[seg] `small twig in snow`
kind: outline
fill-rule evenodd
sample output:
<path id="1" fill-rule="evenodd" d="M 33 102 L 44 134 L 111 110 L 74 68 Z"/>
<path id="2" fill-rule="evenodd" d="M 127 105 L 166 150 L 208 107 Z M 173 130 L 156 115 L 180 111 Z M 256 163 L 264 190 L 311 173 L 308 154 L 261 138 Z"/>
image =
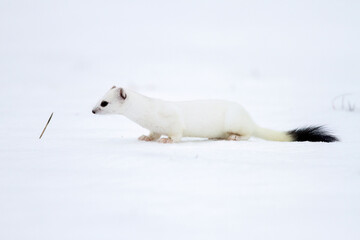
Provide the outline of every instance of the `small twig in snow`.
<path id="1" fill-rule="evenodd" d="M 332 108 L 335 110 L 344 110 L 355 111 L 355 102 L 352 106 L 348 101 L 345 102 L 347 96 L 354 95 L 351 93 L 344 93 L 346 94 L 339 95 L 333 98 L 332 103 Z M 336 105 L 336 103 L 339 98 L 341 101 L 341 105 L 338 107 L 340 107 L 339 109 Z M 348 103 L 348 106 L 346 106 L 345 107 L 345 103 Z M 348 110 L 347 108 L 348 107 Z"/>
<path id="2" fill-rule="evenodd" d="M 351 112 L 355 110 L 355 102 L 352 106 L 351 104 L 348 100 L 348 108 L 350 112 L 351 110 Z"/>
<path id="3" fill-rule="evenodd" d="M 45 126 L 39 138 L 40 140 L 43 135 L 48 125 L 52 118 L 53 114 L 54 113 L 52 113 L 48 120 L 48 121 Z"/>

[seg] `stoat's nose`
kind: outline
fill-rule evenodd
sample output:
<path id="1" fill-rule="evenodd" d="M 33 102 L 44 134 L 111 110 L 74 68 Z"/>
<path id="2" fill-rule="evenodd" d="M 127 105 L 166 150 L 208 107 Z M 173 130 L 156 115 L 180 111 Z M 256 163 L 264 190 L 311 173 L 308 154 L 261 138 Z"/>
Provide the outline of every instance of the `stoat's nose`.
<path id="1" fill-rule="evenodd" d="M 95 114 L 96 114 L 95 110 L 92 110 L 92 113 Z"/>

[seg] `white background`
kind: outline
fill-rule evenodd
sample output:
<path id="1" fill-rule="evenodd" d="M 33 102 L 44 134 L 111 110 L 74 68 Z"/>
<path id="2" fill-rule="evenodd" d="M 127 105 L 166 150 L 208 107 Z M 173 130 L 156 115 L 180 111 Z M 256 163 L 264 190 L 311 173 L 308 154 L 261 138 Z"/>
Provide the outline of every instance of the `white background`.
<path id="1" fill-rule="evenodd" d="M 112 1 L 10 1 L 0 0 L 0 239 L 360 239 L 360 199 L 359 98 L 360 74 L 360 1 Z M 148 131 L 120 116 L 93 116 L 90 109 L 112 85 L 127 87 L 153 97 L 175 100 L 214 98 L 232 100 L 243 104 L 259 125 L 279 130 L 287 130 L 311 124 L 326 124 L 342 141 L 338 143 L 281 143 L 252 139 L 246 142 L 206 141 L 202 139 L 185 139 L 181 144 L 167 145 L 139 142 L 135 139 Z M 356 105 L 356 112 L 332 110 L 332 98 L 345 93 L 355 93 L 346 101 Z M 37 138 L 52 111 L 54 116 L 43 138 Z"/>

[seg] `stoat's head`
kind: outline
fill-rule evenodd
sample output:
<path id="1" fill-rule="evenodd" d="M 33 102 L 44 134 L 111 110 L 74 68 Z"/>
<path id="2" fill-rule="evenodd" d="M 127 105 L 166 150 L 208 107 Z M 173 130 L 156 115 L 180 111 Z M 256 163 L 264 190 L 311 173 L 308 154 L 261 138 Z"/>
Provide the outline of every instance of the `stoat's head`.
<path id="1" fill-rule="evenodd" d="M 118 88 L 114 85 L 105 95 L 95 106 L 92 111 L 92 113 L 97 114 L 108 114 L 121 113 L 122 108 L 127 99 L 127 95 L 124 89 L 122 88 Z"/>

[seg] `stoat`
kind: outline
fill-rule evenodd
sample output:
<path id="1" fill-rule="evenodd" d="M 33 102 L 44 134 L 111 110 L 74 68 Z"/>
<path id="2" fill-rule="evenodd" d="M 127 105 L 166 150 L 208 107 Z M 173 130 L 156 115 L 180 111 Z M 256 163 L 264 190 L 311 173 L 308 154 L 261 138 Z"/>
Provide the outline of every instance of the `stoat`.
<path id="1" fill-rule="evenodd" d="M 243 140 L 247 140 L 252 136 L 272 141 L 282 141 L 286 142 L 295 141 L 330 142 L 338 141 L 337 137 L 329 133 L 321 126 L 306 127 L 284 132 L 267 129 L 259 126 L 255 123 L 246 111 L 240 104 L 233 102 L 221 100 L 207 100 L 185 101 L 174 102 L 151 98 L 132 91 L 128 89 L 120 88 L 113 86 L 91 111 L 95 114 L 121 114 L 150 131 L 149 135 L 140 136 L 138 140 L 147 141 L 157 141 L 163 143 L 171 143 L 181 141 L 182 137 L 192 137 L 238 141 Z M 167 138 L 160 138 L 163 134 Z"/>

